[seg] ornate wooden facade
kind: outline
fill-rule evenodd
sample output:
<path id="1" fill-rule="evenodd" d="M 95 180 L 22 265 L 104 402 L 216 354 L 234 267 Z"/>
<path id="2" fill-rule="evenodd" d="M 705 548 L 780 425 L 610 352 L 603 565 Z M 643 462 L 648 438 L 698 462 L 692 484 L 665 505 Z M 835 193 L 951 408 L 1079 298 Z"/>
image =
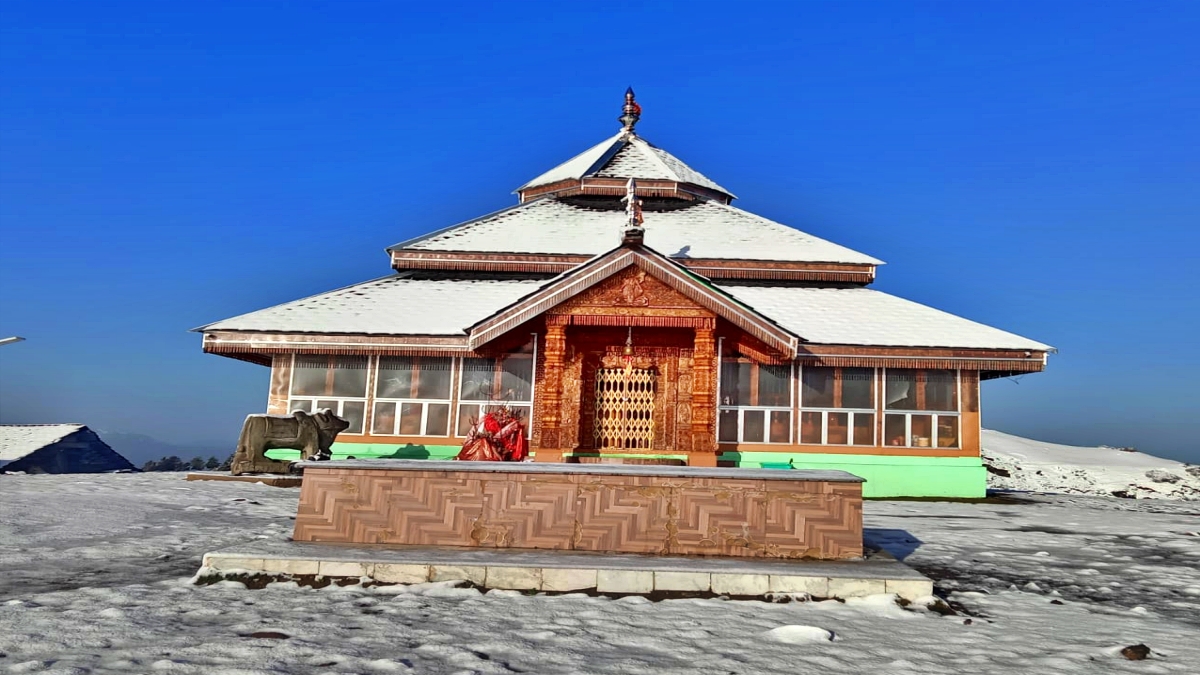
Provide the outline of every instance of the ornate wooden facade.
<path id="1" fill-rule="evenodd" d="M 277 413 L 328 402 L 319 395 L 297 402 L 295 362 L 317 354 L 345 360 L 363 371 L 348 378 L 358 393 L 327 399 L 360 417 L 354 431 L 339 436 L 340 455 L 387 456 L 388 448 L 436 448 L 444 458 L 463 442 L 464 417 L 482 406 L 465 395 L 465 364 L 520 352 L 532 362 L 521 373 L 497 370 L 496 377 L 527 378 L 519 404 L 528 413 L 531 448 L 538 462 L 678 457 L 695 466 L 771 464 L 772 455 L 796 466 L 812 456 L 815 468 L 850 468 L 828 458 L 856 456 L 894 467 L 896 458 L 979 459 L 980 381 L 1043 370 L 1051 347 L 870 290 L 880 261 L 733 208 L 733 195 L 634 133 L 637 116 L 626 113 L 622 132 L 518 189 L 519 205 L 388 249 L 394 276 L 202 327 L 205 351 L 272 367 L 267 411 Z M 377 397 L 381 363 L 406 357 L 447 369 L 432 386 L 412 384 L 412 399 Z M 380 410 L 417 419 L 381 430 L 375 419 Z M 975 465 L 971 480 L 982 482 L 982 467 Z"/>

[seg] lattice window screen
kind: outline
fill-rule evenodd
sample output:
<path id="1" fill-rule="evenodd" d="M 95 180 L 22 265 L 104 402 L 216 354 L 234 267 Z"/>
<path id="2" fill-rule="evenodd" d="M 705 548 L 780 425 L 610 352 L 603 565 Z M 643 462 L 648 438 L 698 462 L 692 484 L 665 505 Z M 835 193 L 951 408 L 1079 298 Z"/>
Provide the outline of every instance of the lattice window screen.
<path id="1" fill-rule="evenodd" d="M 654 437 L 654 406 L 656 379 L 654 371 L 645 369 L 604 368 L 597 370 L 596 385 L 595 445 L 599 449 L 652 449 Z"/>

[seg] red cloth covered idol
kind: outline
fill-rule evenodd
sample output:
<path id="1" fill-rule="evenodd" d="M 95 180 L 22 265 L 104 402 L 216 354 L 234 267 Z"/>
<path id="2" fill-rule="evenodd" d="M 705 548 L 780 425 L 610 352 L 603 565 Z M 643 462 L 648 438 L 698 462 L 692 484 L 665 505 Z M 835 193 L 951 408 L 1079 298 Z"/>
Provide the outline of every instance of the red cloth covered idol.
<path id="1" fill-rule="evenodd" d="M 507 407 L 501 407 L 486 413 L 474 423 L 462 448 L 456 459 L 467 461 L 524 461 L 528 454 L 528 445 L 523 424 L 518 416 Z"/>

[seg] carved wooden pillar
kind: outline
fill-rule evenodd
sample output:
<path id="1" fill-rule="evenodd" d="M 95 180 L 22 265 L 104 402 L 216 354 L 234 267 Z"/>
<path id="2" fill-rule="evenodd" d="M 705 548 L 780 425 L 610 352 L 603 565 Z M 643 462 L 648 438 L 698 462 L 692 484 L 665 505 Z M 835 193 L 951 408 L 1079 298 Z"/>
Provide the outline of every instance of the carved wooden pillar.
<path id="1" fill-rule="evenodd" d="M 566 331 L 567 316 L 546 315 L 547 329 L 543 354 L 544 360 L 542 391 L 541 445 L 536 450 L 536 460 L 540 462 L 562 462 L 561 432 L 562 410 L 562 378 L 565 364 L 566 350 Z"/>
<path id="2" fill-rule="evenodd" d="M 716 394 L 715 389 L 717 364 L 713 321 L 707 325 L 695 328 L 691 434 L 691 451 L 689 455 L 689 465 L 700 466 L 716 466 L 717 452 L 715 433 Z"/>

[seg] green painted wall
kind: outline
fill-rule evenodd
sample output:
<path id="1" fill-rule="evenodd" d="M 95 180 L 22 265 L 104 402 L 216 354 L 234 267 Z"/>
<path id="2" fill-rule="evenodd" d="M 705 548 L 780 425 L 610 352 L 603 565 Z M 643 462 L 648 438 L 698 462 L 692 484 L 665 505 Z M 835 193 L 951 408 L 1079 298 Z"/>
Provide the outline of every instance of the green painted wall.
<path id="1" fill-rule="evenodd" d="M 843 470 L 866 479 L 863 489 L 863 497 L 938 497 L 981 498 L 986 496 L 986 472 L 979 457 L 927 457 L 768 452 L 724 452 L 720 459 L 742 467 L 783 468 L 789 466 L 798 469 L 830 469 Z"/>
<path id="2" fill-rule="evenodd" d="M 936 497 L 981 498 L 986 496 L 986 472 L 979 457 L 921 457 L 856 454 L 850 455 L 834 454 L 769 452 L 723 452 L 719 460 L 741 467 L 756 468 L 836 469 L 843 470 L 866 479 L 863 489 L 863 497 Z M 333 459 L 360 458 L 382 458 L 447 460 L 455 458 L 462 447 L 441 445 L 333 443 L 332 449 Z M 272 450 L 265 453 L 272 459 L 299 460 L 299 452 L 294 450 Z M 637 457 L 653 457 L 686 459 L 686 455 L 627 455 Z M 626 455 L 604 454 L 606 458 Z"/>
<path id="3" fill-rule="evenodd" d="M 425 459 L 444 460 L 453 459 L 461 451 L 461 446 L 399 444 L 377 443 L 334 443 L 331 447 L 332 459 L 358 458 Z M 298 460 L 300 453 L 296 450 L 270 450 L 265 453 L 268 458 L 280 460 Z"/>

